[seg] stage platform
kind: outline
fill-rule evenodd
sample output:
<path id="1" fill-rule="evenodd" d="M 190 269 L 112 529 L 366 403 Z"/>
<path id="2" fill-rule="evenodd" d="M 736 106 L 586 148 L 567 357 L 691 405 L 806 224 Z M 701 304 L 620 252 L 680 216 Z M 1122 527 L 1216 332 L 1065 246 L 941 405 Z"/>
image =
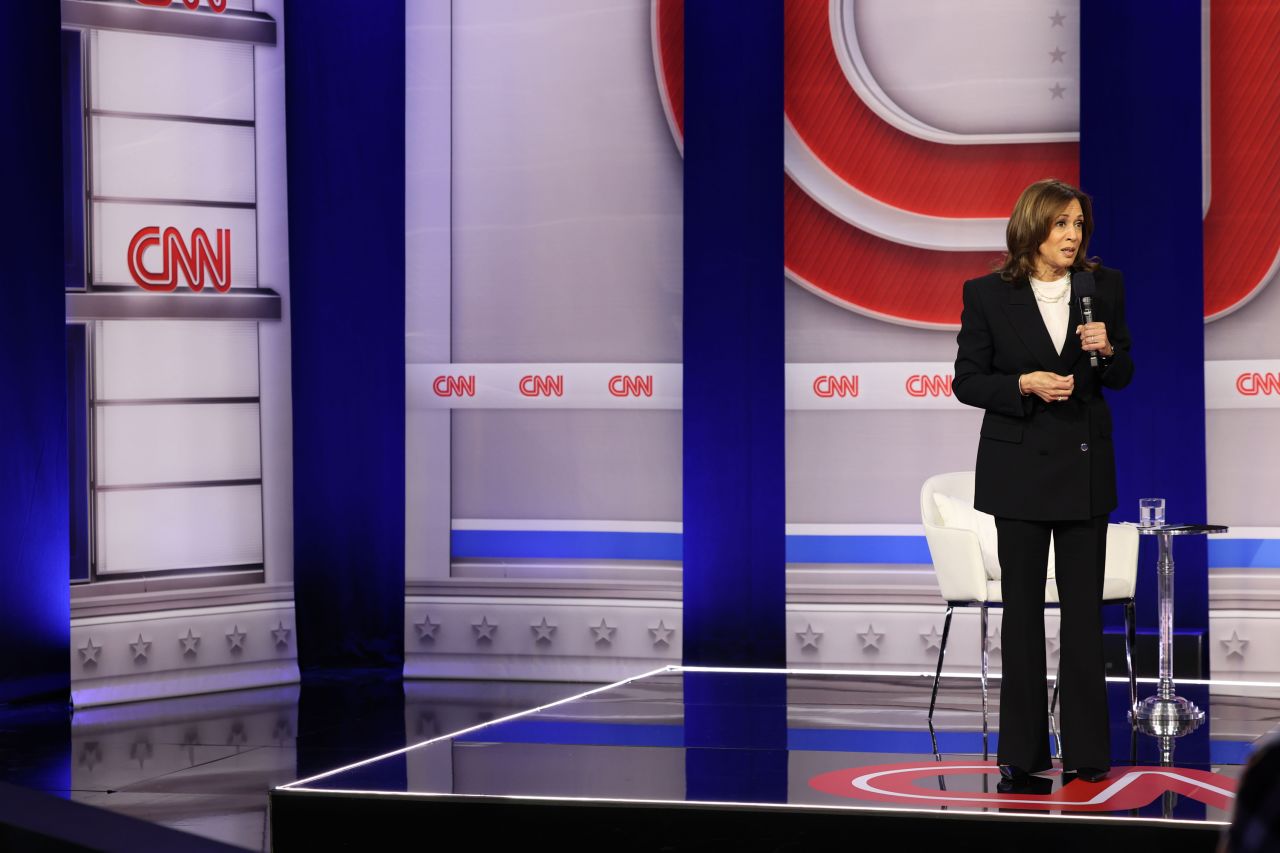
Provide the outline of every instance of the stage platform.
<path id="1" fill-rule="evenodd" d="M 1051 772 L 1035 792 L 999 793 L 995 761 L 998 681 L 992 682 L 990 757 L 984 760 L 978 681 L 971 677 L 944 677 L 935 725 L 939 753 L 934 754 L 925 715 L 932 678 L 919 674 L 746 670 L 670 667 L 423 742 L 277 788 L 271 794 L 273 849 L 390 849 L 406 836 L 425 842 L 440 838 L 445 825 L 483 847 L 510 844 L 536 848 L 687 849 L 714 844 L 749 849 L 802 849 L 836 840 L 845 845 L 885 832 L 899 844 L 944 843 L 952 850 L 1031 842 L 1044 849 L 1091 844 L 1152 846 L 1162 850 L 1213 850 L 1230 818 L 1236 786 L 1252 743 L 1273 727 L 1279 703 L 1272 688 L 1246 700 L 1249 715 L 1233 714 L 1231 696 L 1214 694 L 1218 704 L 1203 727 L 1171 744 L 1172 760 L 1162 766 L 1159 740 L 1133 731 L 1125 721 L 1127 683 L 1109 683 L 1114 769 L 1108 780 L 1092 784 Z M 1178 692 L 1207 708 L 1210 685 L 1182 684 Z M 1140 697 L 1152 693 L 1154 685 L 1140 681 Z"/>

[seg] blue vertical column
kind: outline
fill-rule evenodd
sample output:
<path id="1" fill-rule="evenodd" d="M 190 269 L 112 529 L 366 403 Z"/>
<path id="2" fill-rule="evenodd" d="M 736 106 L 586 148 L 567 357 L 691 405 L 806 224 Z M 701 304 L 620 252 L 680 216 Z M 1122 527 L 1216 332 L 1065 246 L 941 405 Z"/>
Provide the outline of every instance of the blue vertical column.
<path id="1" fill-rule="evenodd" d="M 0 703 L 43 694 L 69 694 L 69 648 L 67 398 L 63 248 L 60 83 L 60 9 L 57 3 L 7 4 L 0 32 L 0 112 L 9 124 L 0 137 L 0 162 L 5 163 L 4 204 L 0 206 L 0 246 L 4 259 L 0 280 L 4 301 L 0 317 L 0 648 Z"/>
<path id="2" fill-rule="evenodd" d="M 785 588 L 783 210 L 783 3 L 779 0 L 746 3 L 692 2 L 685 4 L 684 289 L 683 515 L 684 521 L 684 661 L 691 665 L 783 666 L 785 662 Z"/>
<path id="3" fill-rule="evenodd" d="M 1115 520 L 1135 520 L 1139 497 L 1166 497 L 1170 522 L 1206 521 L 1202 187 L 1201 6 L 1200 0 L 1172 0 L 1158 5 L 1084 0 L 1081 5 L 1081 182 L 1093 198 L 1098 230 L 1090 248 L 1108 265 L 1125 272 L 1128 325 L 1132 331 L 1136 371 L 1132 386 L 1109 397 L 1114 417 L 1120 505 Z M 1176 543 L 1176 619 L 1179 630 L 1208 632 L 1207 546 L 1203 537 L 1185 537 Z M 1157 620 L 1154 547 L 1144 546 L 1138 588 L 1139 625 L 1154 630 Z"/>
<path id="4" fill-rule="evenodd" d="M 295 578 L 300 664 L 304 669 L 343 667 L 400 668 L 403 660 L 404 555 L 404 316 L 405 12 L 403 2 L 355 4 L 342 0 L 306 0 L 285 5 L 286 106 L 292 361 Z"/>

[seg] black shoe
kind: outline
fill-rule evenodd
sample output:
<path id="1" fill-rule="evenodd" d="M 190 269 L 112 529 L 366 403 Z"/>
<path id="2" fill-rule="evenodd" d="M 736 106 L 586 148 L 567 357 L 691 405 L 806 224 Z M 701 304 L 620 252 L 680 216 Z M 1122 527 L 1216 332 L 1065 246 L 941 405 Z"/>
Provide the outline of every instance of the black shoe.
<path id="1" fill-rule="evenodd" d="M 1002 777 L 997 785 L 996 791 L 1002 794 L 1022 794 L 1047 795 L 1051 793 L 1053 785 L 1053 780 L 1033 775 L 1009 765 L 1010 775 L 1005 774 L 1006 765 L 1001 765 L 1001 771 Z"/>
<path id="2" fill-rule="evenodd" d="M 1083 781 L 1091 783 L 1097 783 L 1106 779 L 1110 771 L 1109 768 L 1105 768 L 1089 767 L 1088 766 L 1078 768 L 1063 775 L 1064 779 L 1069 774 Z"/>

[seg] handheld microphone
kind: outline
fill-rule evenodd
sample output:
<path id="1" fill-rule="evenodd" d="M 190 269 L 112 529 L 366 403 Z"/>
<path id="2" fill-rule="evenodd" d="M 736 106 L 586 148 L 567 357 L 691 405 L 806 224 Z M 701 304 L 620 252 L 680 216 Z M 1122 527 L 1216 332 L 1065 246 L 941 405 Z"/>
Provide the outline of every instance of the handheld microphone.
<path id="1" fill-rule="evenodd" d="M 1079 304 L 1080 312 L 1085 324 L 1093 322 L 1092 298 L 1096 291 L 1096 284 L 1093 274 L 1088 271 L 1077 271 L 1073 277 L 1073 285 Z M 1097 351 L 1090 351 L 1090 366 L 1096 369 L 1099 365 Z"/>

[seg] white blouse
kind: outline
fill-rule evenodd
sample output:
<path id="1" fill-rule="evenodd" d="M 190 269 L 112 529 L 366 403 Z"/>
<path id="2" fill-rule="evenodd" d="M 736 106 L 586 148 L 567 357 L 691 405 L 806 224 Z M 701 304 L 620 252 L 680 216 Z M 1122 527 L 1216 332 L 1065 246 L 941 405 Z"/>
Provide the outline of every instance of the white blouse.
<path id="1" fill-rule="evenodd" d="M 1030 277 L 1030 284 L 1043 320 L 1059 356 L 1065 343 L 1070 311 L 1070 273 L 1057 280 L 1049 282 Z"/>

